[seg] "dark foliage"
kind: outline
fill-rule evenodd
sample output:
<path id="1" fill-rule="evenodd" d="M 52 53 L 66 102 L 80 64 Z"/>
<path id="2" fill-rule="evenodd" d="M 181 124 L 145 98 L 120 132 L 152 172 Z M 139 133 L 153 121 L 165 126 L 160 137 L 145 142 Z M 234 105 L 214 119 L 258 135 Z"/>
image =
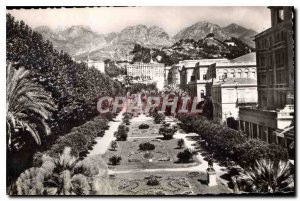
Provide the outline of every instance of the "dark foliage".
<path id="1" fill-rule="evenodd" d="M 183 151 L 179 152 L 177 156 L 178 160 L 178 162 L 182 163 L 186 163 L 190 162 L 195 154 L 194 152 L 189 149 L 184 149 Z"/>
<path id="2" fill-rule="evenodd" d="M 197 132 L 207 143 L 209 151 L 221 156 L 225 159 L 227 158 L 234 161 L 242 167 L 246 167 L 252 164 L 257 160 L 264 158 L 269 159 L 276 161 L 282 160 L 286 161 L 288 158 L 287 150 L 274 144 L 270 144 L 261 140 L 257 139 L 248 139 L 244 133 L 227 127 L 222 125 L 215 124 L 203 117 L 197 115 L 189 114 L 180 114 L 176 117 L 183 123 L 184 127 L 190 128 L 193 132 Z"/>
<path id="3" fill-rule="evenodd" d="M 118 128 L 118 132 L 117 130 L 114 135 L 115 135 L 117 141 L 126 141 L 128 136 L 128 130 L 125 128 L 127 128 L 126 126 L 121 124 Z"/>
<path id="4" fill-rule="evenodd" d="M 109 156 L 109 161 L 111 165 L 115 166 L 119 164 L 120 164 L 120 163 L 122 159 L 122 157 L 114 155 L 110 157 Z"/>
<path id="5" fill-rule="evenodd" d="M 139 145 L 139 149 L 145 151 L 150 150 L 154 150 L 155 149 L 155 145 L 149 142 L 144 142 L 146 143 L 142 143 Z"/>
<path id="6" fill-rule="evenodd" d="M 143 124 L 139 125 L 139 129 L 148 129 L 150 126 L 147 124 L 141 123 Z"/>

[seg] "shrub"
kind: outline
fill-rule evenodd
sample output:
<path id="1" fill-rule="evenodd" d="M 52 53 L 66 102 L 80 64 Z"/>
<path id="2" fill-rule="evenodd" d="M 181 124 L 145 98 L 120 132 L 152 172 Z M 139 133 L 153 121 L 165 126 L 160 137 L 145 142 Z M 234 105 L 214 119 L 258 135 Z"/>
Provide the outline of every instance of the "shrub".
<path id="1" fill-rule="evenodd" d="M 121 125 L 118 127 L 118 131 L 115 132 L 115 136 L 117 141 L 125 141 L 127 140 L 128 134 L 127 135 L 128 131 L 126 129 L 125 125 Z"/>
<path id="2" fill-rule="evenodd" d="M 188 127 L 188 129 L 199 134 L 203 140 L 204 139 L 207 142 L 209 151 L 211 151 L 217 154 L 219 153 L 224 159 L 226 158 L 230 159 L 235 162 L 242 167 L 246 167 L 252 164 L 257 160 L 265 158 L 267 159 L 271 159 L 275 161 L 283 160 L 287 160 L 288 158 L 287 150 L 274 144 L 270 144 L 261 140 L 257 139 L 248 139 L 244 133 L 240 131 L 235 130 L 222 125 L 215 124 L 203 117 L 197 115 L 189 114 L 180 114 L 176 116 L 183 124 L 184 128 Z"/>
<path id="3" fill-rule="evenodd" d="M 63 136 L 58 137 L 55 141 L 53 145 L 46 151 L 42 152 L 38 152 L 33 156 L 34 166 L 39 167 L 42 163 L 41 159 L 41 155 L 46 154 L 52 157 L 56 157 L 67 147 L 71 147 L 71 154 L 77 157 L 86 155 L 88 151 L 94 144 L 96 138 L 100 136 L 100 133 L 104 133 L 105 129 L 108 128 L 107 124 L 107 120 L 101 117 L 97 117 L 93 119 L 78 127 L 73 128 L 70 133 Z"/>
<path id="4" fill-rule="evenodd" d="M 164 136 L 164 139 L 168 140 L 173 138 L 173 135 L 176 133 L 177 129 L 175 126 L 170 127 L 170 124 L 164 124 L 160 127 L 159 132 L 159 134 Z"/>
<path id="5" fill-rule="evenodd" d="M 121 162 L 122 158 L 119 156 L 114 155 L 110 157 L 109 156 L 109 161 L 111 165 L 115 166 L 119 164 Z"/>
<path id="6" fill-rule="evenodd" d="M 150 126 L 147 124 L 142 123 L 142 124 L 139 125 L 139 129 L 148 129 Z"/>
<path id="7" fill-rule="evenodd" d="M 165 118 L 165 115 L 161 113 L 154 113 L 153 118 L 154 116 L 154 123 L 158 124 L 163 122 Z"/>
<path id="8" fill-rule="evenodd" d="M 186 163 L 190 162 L 195 154 L 195 152 L 193 152 L 193 151 L 189 149 L 186 149 L 178 153 L 177 158 L 178 158 L 178 162 L 182 163 Z"/>
<path id="9" fill-rule="evenodd" d="M 107 168 L 104 162 L 98 159 L 95 161 L 90 158 L 81 161 L 76 157 L 71 154 L 71 149 L 67 146 L 63 152 L 56 157 L 51 157 L 43 154 L 41 167 L 33 167 L 23 172 L 12 186 L 9 193 L 11 195 L 78 195 L 101 194 L 100 188 L 107 188 L 109 185 L 108 181 Z"/>
<path id="10" fill-rule="evenodd" d="M 177 144 L 180 149 L 183 148 L 184 144 L 184 140 L 182 139 L 178 139 Z"/>
<path id="11" fill-rule="evenodd" d="M 117 140 L 116 142 L 115 140 L 111 142 L 111 148 L 112 150 L 116 150 L 117 147 L 118 149 L 118 145 Z"/>
<path id="12" fill-rule="evenodd" d="M 132 119 L 132 114 L 127 112 L 126 112 L 124 113 L 123 114 L 123 120 L 122 118 L 123 122 L 127 125 L 130 125 L 130 119 Z"/>
<path id="13" fill-rule="evenodd" d="M 142 143 L 139 145 L 139 149 L 144 151 L 149 150 L 154 150 L 155 149 L 155 145 L 149 142 L 144 142 L 146 143 Z"/>
<path id="14" fill-rule="evenodd" d="M 160 183 L 157 176 L 151 175 L 150 176 L 145 178 L 147 181 L 147 183 L 146 184 L 150 186 L 155 186 L 160 184 Z"/>

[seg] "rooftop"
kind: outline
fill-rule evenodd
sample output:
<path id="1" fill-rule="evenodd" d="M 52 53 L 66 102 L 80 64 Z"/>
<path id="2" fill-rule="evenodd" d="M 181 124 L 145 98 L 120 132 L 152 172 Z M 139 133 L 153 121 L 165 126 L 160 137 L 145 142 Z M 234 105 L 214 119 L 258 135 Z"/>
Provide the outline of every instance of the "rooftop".
<path id="1" fill-rule="evenodd" d="M 245 55 L 239 57 L 232 60 L 230 61 L 241 62 L 256 62 L 256 52 L 252 52 L 250 53 L 249 53 Z"/>

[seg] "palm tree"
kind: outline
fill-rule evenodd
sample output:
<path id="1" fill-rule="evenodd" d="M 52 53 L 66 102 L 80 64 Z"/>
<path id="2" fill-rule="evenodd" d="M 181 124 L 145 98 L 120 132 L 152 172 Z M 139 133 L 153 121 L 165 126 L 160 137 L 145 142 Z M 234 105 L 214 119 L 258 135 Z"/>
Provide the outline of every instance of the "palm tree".
<path id="1" fill-rule="evenodd" d="M 13 135 L 20 131 L 27 131 L 33 138 L 38 145 L 41 145 L 40 132 L 50 135 L 50 129 L 46 122 L 50 117 L 51 113 L 55 108 L 53 103 L 49 95 L 38 85 L 30 81 L 28 78 L 30 72 L 24 68 L 14 69 L 11 63 L 7 64 L 6 85 L 6 119 L 8 142 L 8 146 L 9 150 L 11 147 Z"/>
<path id="2" fill-rule="evenodd" d="M 106 163 L 98 155 L 97 158 L 90 157 L 82 161 L 78 158 L 71 155 L 71 148 L 66 147 L 63 152 L 56 157 L 52 157 L 45 155 L 43 157 L 43 162 L 42 166 L 38 168 L 34 167 L 27 170 L 23 173 L 20 176 L 12 187 L 10 193 L 12 195 L 92 195 L 98 194 L 96 195 L 112 194 L 111 184 L 108 178 L 108 173 Z"/>
<path id="3" fill-rule="evenodd" d="M 245 184 L 246 189 L 252 192 L 259 193 L 275 193 L 282 192 L 293 191 L 294 185 L 294 176 L 293 169 L 290 163 L 285 161 L 274 162 L 269 159 L 262 159 L 258 161 L 252 166 L 243 172 L 245 173 L 241 173 L 243 183 Z"/>

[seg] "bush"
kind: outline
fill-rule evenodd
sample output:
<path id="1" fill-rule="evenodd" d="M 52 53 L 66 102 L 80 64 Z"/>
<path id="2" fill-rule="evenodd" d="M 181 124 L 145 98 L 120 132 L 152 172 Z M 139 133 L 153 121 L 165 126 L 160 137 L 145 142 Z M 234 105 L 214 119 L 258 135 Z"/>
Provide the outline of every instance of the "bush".
<path id="1" fill-rule="evenodd" d="M 153 115 L 154 119 L 154 123 L 158 124 L 162 123 L 165 119 L 165 115 L 161 113 L 154 113 Z"/>
<path id="2" fill-rule="evenodd" d="M 146 143 L 142 143 L 139 145 L 139 149 L 144 151 L 149 150 L 154 150 L 155 149 L 155 145 L 149 142 L 144 142 Z"/>
<path id="3" fill-rule="evenodd" d="M 195 154 L 195 152 L 194 152 L 189 149 L 185 149 L 184 151 L 178 153 L 177 158 L 178 158 L 178 162 L 182 163 L 186 163 L 190 162 Z"/>
<path id="4" fill-rule="evenodd" d="M 117 140 L 116 142 L 115 140 L 111 142 L 111 148 L 112 150 L 116 150 L 117 147 L 118 149 L 118 145 Z"/>
<path id="5" fill-rule="evenodd" d="M 127 125 L 130 125 L 130 119 L 132 119 L 132 114 L 127 112 L 126 112 L 124 113 L 123 114 L 123 120 L 122 118 L 123 122 Z"/>
<path id="6" fill-rule="evenodd" d="M 119 164 L 121 162 L 122 158 L 119 156 L 114 155 L 110 157 L 109 156 L 109 161 L 111 165 L 115 166 Z"/>
<path id="7" fill-rule="evenodd" d="M 170 127 L 170 124 L 164 124 L 160 127 L 159 132 L 160 133 L 158 134 L 163 135 L 164 139 L 168 140 L 173 138 L 173 135 L 177 132 L 177 128 L 174 126 Z"/>
<path id="8" fill-rule="evenodd" d="M 184 140 L 182 139 L 178 139 L 177 144 L 180 149 L 183 148 L 184 144 Z"/>
<path id="9" fill-rule="evenodd" d="M 107 120 L 101 117 L 97 117 L 93 119 L 78 127 L 73 128 L 70 133 L 63 136 L 60 136 L 48 150 L 43 152 L 38 152 L 33 156 L 34 166 L 39 167 L 42 163 L 41 159 L 41 155 L 46 154 L 52 157 L 56 157 L 67 147 L 71 147 L 71 154 L 77 157 L 86 155 L 95 143 L 96 138 L 103 135 L 105 130 L 108 128 L 107 124 Z"/>
<path id="10" fill-rule="evenodd" d="M 150 126 L 147 124 L 141 123 L 143 124 L 139 125 L 139 129 L 148 129 Z"/>
<path id="11" fill-rule="evenodd" d="M 128 136 L 128 130 L 127 130 L 125 125 L 121 125 L 118 127 L 118 131 L 116 131 L 114 135 L 115 135 L 117 141 L 126 141 Z"/>
<path id="12" fill-rule="evenodd" d="M 159 180 L 158 180 L 157 176 L 151 175 L 150 176 L 145 179 L 147 179 L 147 183 L 146 184 L 150 186 L 155 186 L 160 184 Z"/>
<path id="13" fill-rule="evenodd" d="M 240 131 L 235 130 L 222 125 L 215 124 L 209 121 L 205 118 L 197 115 L 191 114 L 178 114 L 177 117 L 182 123 L 184 128 L 188 127 L 187 128 L 192 131 L 197 133 L 207 142 L 209 151 L 213 152 L 217 154 L 220 153 L 219 156 L 230 159 L 235 162 L 242 167 L 246 167 L 252 164 L 257 160 L 265 158 L 267 159 L 271 159 L 275 161 L 283 160 L 287 160 L 288 158 L 287 150 L 274 144 L 270 144 L 261 140 L 257 139 L 248 139 L 244 133 Z"/>

